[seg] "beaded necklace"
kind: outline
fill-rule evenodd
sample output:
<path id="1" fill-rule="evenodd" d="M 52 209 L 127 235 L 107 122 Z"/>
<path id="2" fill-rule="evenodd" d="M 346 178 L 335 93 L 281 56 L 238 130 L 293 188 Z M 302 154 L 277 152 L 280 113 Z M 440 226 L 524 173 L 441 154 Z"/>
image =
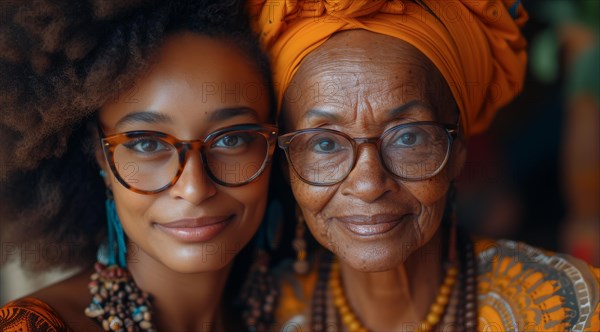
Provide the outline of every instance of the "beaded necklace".
<path id="1" fill-rule="evenodd" d="M 331 267 L 329 284 L 332 294 L 334 303 L 343 323 L 347 327 L 350 332 L 367 332 L 368 330 L 363 325 L 354 313 L 351 308 L 344 293 L 341 278 L 339 263 L 337 260 L 334 260 Z M 458 269 L 454 266 L 451 266 L 447 269 L 446 274 L 435 301 L 431 306 L 429 312 L 424 320 L 419 325 L 416 331 L 430 331 L 432 327 L 438 324 L 442 314 L 444 312 L 449 301 L 449 297 L 457 278 Z"/>
<path id="2" fill-rule="evenodd" d="M 458 242 L 459 250 L 459 270 L 455 264 L 449 267 L 435 302 L 431 305 L 429 313 L 417 328 L 417 331 L 429 331 L 437 325 L 452 326 L 462 330 L 474 330 L 477 326 L 476 285 L 475 264 L 472 244 L 466 236 L 461 236 Z M 318 277 L 313 296 L 311 310 L 311 331 L 326 331 L 332 322 L 336 322 L 337 328 L 341 327 L 340 322 L 351 332 L 364 332 L 368 331 L 353 312 L 346 299 L 340 280 L 339 265 L 329 254 L 324 263 L 319 265 Z M 330 293 L 326 290 L 329 284 Z"/>
<path id="3" fill-rule="evenodd" d="M 135 332 L 141 331 L 156 332 L 156 328 L 153 323 L 152 296 L 138 288 L 129 271 L 125 268 L 115 265 L 107 265 L 97 262 L 88 287 L 93 300 L 85 310 L 85 315 L 99 322 L 104 331 Z M 268 269 L 269 255 L 262 251 L 259 251 L 249 271 L 237 302 L 238 306 L 242 308 L 241 312 L 242 318 L 249 330 L 264 330 L 274 322 L 274 315 L 278 290 L 273 278 Z"/>
<path id="4" fill-rule="evenodd" d="M 86 316 L 97 320 L 105 331 L 156 331 L 152 323 L 152 307 L 151 303 L 152 299 L 151 295 L 140 290 L 127 270 L 117 265 L 107 266 L 101 263 L 95 263 L 95 270 L 88 285 L 89 290 L 92 297 L 92 302 L 85 310 Z"/>

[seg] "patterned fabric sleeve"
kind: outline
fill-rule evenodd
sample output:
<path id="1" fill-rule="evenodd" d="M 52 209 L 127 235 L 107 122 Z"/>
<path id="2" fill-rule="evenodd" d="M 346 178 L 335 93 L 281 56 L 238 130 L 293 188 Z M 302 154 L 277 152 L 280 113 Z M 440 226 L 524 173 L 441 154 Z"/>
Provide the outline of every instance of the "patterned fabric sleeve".
<path id="1" fill-rule="evenodd" d="M 10 302 L 0 309 L 0 331 L 6 332 L 19 331 L 29 332 L 32 331 L 55 332 L 70 331 L 62 320 L 54 310 L 47 304 L 35 298 L 28 297 Z"/>
<path id="2" fill-rule="evenodd" d="M 501 240 L 497 241 L 476 241 L 476 249 L 478 260 L 478 281 L 479 329 L 488 330 L 580 331 L 599 331 L 600 295 L 599 270 L 589 266 L 583 262 L 570 256 L 545 251 L 515 241 Z"/>
<path id="3" fill-rule="evenodd" d="M 600 269 L 592 267 L 582 261 L 567 255 L 558 254 L 538 249 L 519 242 L 503 240 L 497 241 L 477 239 L 475 246 L 478 274 L 478 331 L 583 331 L 600 332 Z M 277 319 L 282 331 L 304 331 L 308 324 L 311 299 L 317 279 L 317 269 L 313 268 L 307 276 L 298 276 L 293 273 L 281 274 L 280 281 L 281 288 Z"/>

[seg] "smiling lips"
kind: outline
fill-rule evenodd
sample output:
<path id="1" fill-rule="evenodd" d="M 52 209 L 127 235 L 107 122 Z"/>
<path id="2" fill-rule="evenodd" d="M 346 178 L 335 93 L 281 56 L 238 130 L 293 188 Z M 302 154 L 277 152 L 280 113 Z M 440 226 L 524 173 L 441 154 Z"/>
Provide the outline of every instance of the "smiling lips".
<path id="1" fill-rule="evenodd" d="M 179 220 L 163 224 L 156 223 L 155 226 L 162 231 L 178 239 L 183 242 L 204 242 L 209 241 L 214 238 L 234 219 L 234 215 L 228 216 L 206 217 L 201 218 L 187 219 Z"/>
<path id="2" fill-rule="evenodd" d="M 401 215 L 382 214 L 370 216 L 358 215 L 334 218 L 332 219 L 351 232 L 362 237 L 374 236 L 388 232 L 408 218 L 411 214 Z"/>

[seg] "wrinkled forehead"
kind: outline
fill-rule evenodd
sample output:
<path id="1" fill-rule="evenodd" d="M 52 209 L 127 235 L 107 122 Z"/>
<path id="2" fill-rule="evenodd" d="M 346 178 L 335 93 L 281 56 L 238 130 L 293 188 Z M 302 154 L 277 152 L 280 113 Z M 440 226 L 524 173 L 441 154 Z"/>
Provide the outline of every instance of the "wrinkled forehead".
<path id="1" fill-rule="evenodd" d="M 457 115 L 455 103 L 448 85 L 442 75 L 427 57 L 413 46 L 399 39 L 363 30 L 350 30 L 336 33 L 322 45 L 305 57 L 287 89 L 283 105 L 283 115 L 284 123 L 295 121 L 312 108 L 324 108 L 339 106 L 359 110 L 361 106 L 367 105 L 371 108 L 397 107 L 406 102 L 417 99 L 430 106 L 435 113 L 436 121 L 454 123 Z"/>

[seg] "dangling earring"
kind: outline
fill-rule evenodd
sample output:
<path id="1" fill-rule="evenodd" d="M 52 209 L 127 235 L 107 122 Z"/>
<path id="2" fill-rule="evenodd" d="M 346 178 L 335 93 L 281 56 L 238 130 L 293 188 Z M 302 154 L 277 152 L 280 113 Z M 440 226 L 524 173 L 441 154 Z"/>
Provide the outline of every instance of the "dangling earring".
<path id="1" fill-rule="evenodd" d="M 125 238 L 121 223 L 118 216 L 112 191 L 111 189 L 107 187 L 106 192 L 106 198 L 105 205 L 107 216 L 107 224 L 108 228 L 107 231 L 106 258 L 108 266 L 117 265 L 123 268 L 126 268 L 126 245 Z M 101 169 L 100 174 L 104 178 L 107 174 Z"/>
<path id="2" fill-rule="evenodd" d="M 298 274 L 304 274 L 308 273 L 309 269 L 309 265 L 306 259 L 307 254 L 306 249 L 306 241 L 304 237 L 305 229 L 305 219 L 299 207 L 300 206 L 296 206 L 296 216 L 297 222 L 295 232 L 295 237 L 292 243 L 292 247 L 296 253 L 296 259 L 293 265 L 294 271 Z"/>
<path id="3" fill-rule="evenodd" d="M 275 280 L 269 270 L 270 254 L 268 253 L 277 249 L 281 236 L 281 227 L 283 223 L 283 208 L 278 200 L 274 199 L 270 201 L 265 214 L 265 219 L 261 225 L 256 235 L 256 251 L 246 279 L 240 292 L 239 299 L 239 303 L 242 307 L 242 317 L 249 330 L 260 331 L 267 330 L 269 325 L 274 322 L 275 304 L 278 297 L 278 291 Z"/>

